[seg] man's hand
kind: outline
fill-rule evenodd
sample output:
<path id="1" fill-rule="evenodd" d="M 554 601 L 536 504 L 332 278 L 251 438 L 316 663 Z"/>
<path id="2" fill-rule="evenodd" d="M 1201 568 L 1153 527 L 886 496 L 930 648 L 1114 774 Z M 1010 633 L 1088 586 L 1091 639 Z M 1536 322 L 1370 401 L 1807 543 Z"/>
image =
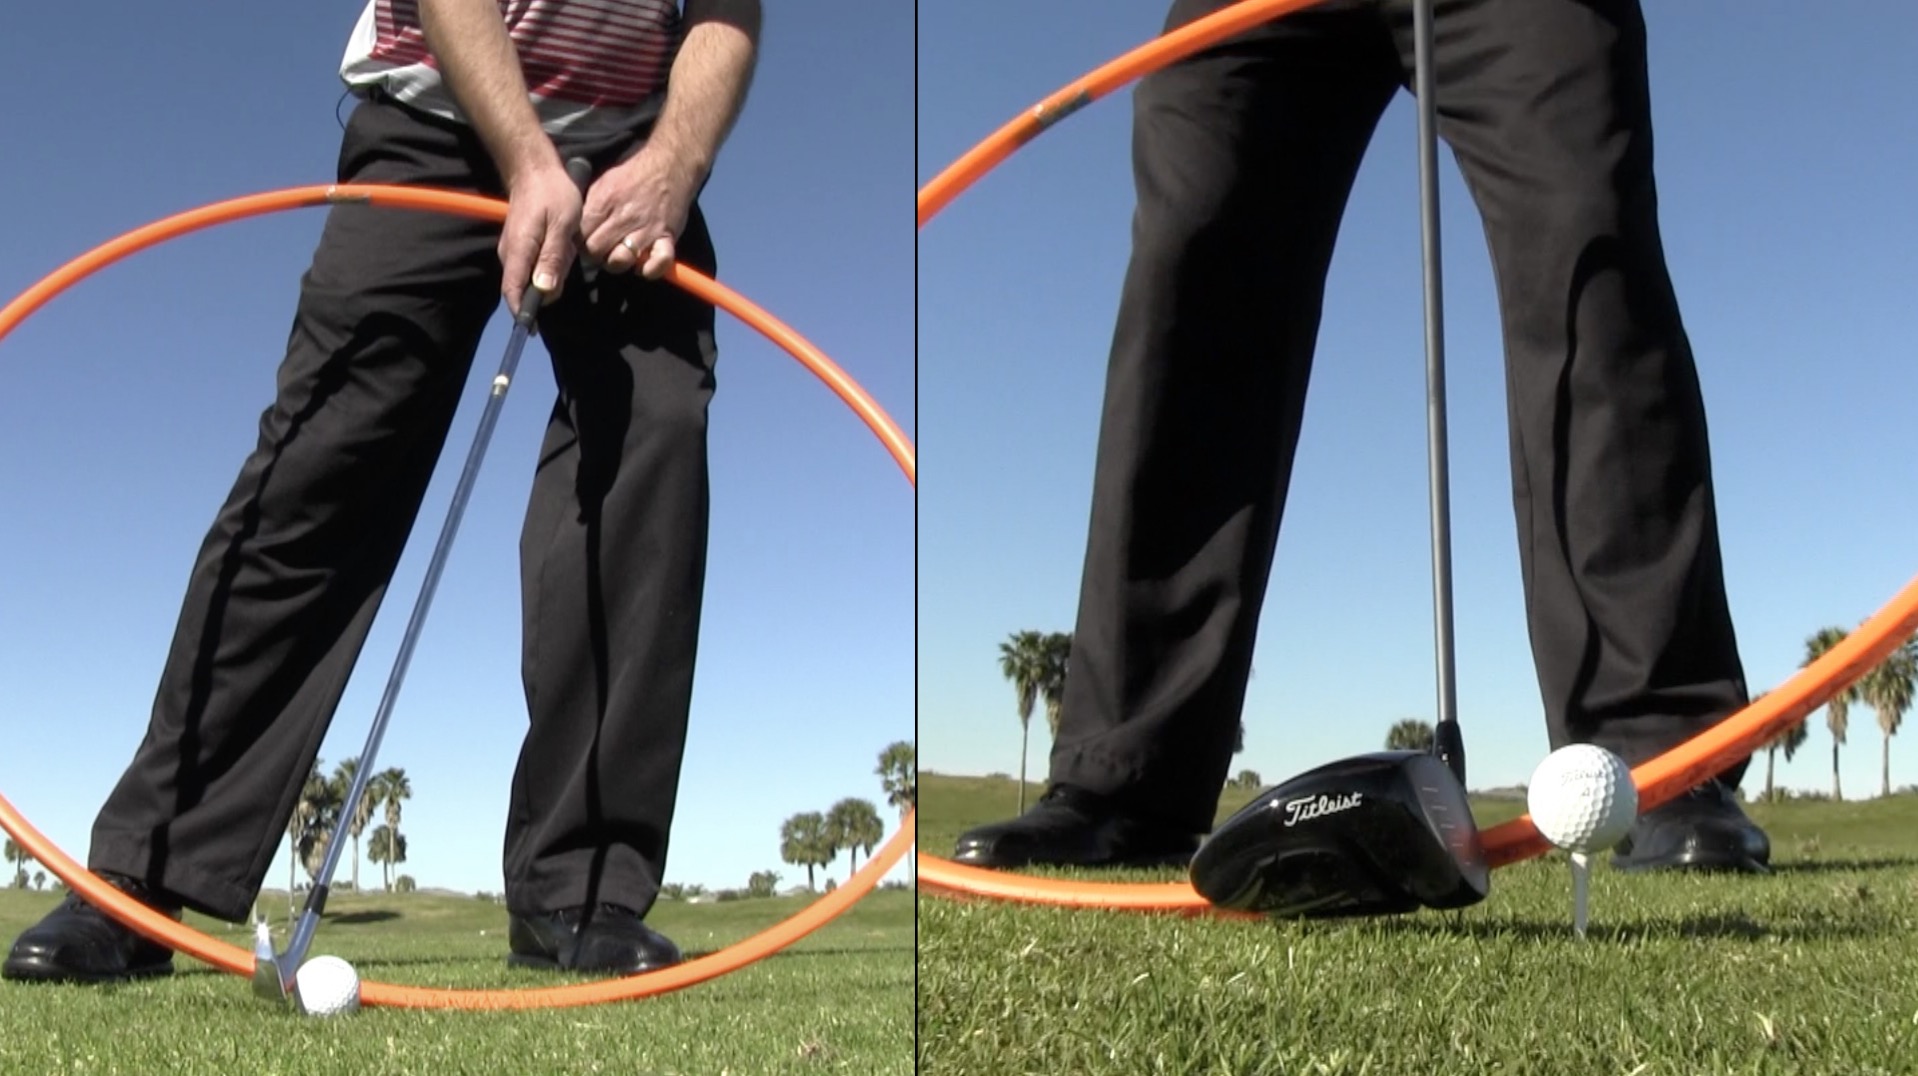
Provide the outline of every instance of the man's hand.
<path id="1" fill-rule="evenodd" d="M 574 238 L 579 230 L 583 195 L 556 159 L 549 164 L 535 167 L 516 175 L 508 191 L 509 207 L 497 248 L 503 269 L 502 292 L 512 313 L 519 314 L 527 281 L 544 294 L 544 304 L 557 298 L 575 255 Z"/>
<path id="2" fill-rule="evenodd" d="M 638 265 L 645 278 L 658 279 L 675 259 L 675 240 L 685 227 L 694 195 L 705 178 L 700 169 L 649 144 L 623 163 L 607 171 L 592 185 L 585 199 L 580 225 L 587 255 L 611 272 L 628 272 Z"/>
<path id="3" fill-rule="evenodd" d="M 675 242 L 684 229 L 695 196 L 707 178 L 720 147 L 742 108 L 755 64 L 761 16 L 759 0 L 687 0 L 684 36 L 670 73 L 662 112 L 644 146 L 632 157 L 606 172 L 589 190 L 581 223 L 586 254 L 612 272 L 627 272 L 637 266 L 645 277 L 656 279 L 665 274 L 676 257 Z"/>
<path id="4" fill-rule="evenodd" d="M 498 248 L 504 272 L 501 291 L 515 317 L 528 280 L 537 272 L 545 278 L 534 285 L 554 299 L 574 256 L 573 242 L 579 219 L 582 197 L 564 170 L 555 147 L 542 128 L 529 99 L 518 58 L 495 0 L 420 0 L 421 25 L 429 47 L 459 105 L 487 147 L 509 193 L 509 210 Z"/>

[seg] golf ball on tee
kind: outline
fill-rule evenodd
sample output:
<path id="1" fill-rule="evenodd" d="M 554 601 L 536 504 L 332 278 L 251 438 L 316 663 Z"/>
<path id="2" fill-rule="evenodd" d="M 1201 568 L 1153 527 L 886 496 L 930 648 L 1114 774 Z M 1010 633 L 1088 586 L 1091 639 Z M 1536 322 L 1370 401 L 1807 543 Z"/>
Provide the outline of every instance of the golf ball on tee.
<path id="1" fill-rule="evenodd" d="M 1628 765 L 1615 753 L 1591 744 L 1574 744 L 1549 754 L 1534 771 L 1527 793 L 1528 809 L 1538 830 L 1551 844 L 1568 851 L 1587 854 L 1612 847 L 1625 836 L 1637 816 L 1638 798 Z"/>
<path id="2" fill-rule="evenodd" d="M 352 965 L 337 956 L 324 955 L 310 959 L 301 966 L 295 976 L 295 993 L 301 1010 L 309 1016 L 331 1016 L 355 1012 L 360 1006 L 360 981 Z"/>

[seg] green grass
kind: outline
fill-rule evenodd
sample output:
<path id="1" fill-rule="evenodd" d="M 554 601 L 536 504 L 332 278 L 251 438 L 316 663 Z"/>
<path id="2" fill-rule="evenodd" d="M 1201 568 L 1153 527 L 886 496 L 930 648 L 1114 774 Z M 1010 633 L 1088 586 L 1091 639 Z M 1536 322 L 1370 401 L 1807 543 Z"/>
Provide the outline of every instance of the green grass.
<path id="1" fill-rule="evenodd" d="M 914 913 L 911 893 L 887 890 L 871 895 L 836 922 L 762 963 L 678 993 L 616 1005 L 525 1013 L 447 1013 L 367 1009 L 341 1020 L 311 1020 L 253 998 L 247 981 L 179 957 L 174 977 L 141 983 L 98 987 L 0 983 L 0 1073 L 234 1076 L 425 1073 L 610 1074 L 911 1073 Z M 363 977 L 388 982 L 458 988 L 539 987 L 574 981 L 505 966 L 505 909 L 471 897 L 337 894 L 313 949 L 352 960 Z M 692 956 L 735 941 L 799 910 L 804 897 L 699 905 L 662 902 L 648 919 Z M 0 933 L 7 941 L 58 902 L 53 894 L 0 890 Z M 191 924 L 241 948 L 251 947 L 249 931 L 189 916 Z"/>
<path id="2" fill-rule="evenodd" d="M 1593 929 L 1584 943 L 1571 935 L 1567 867 L 1559 855 L 1498 871 L 1490 899 L 1467 911 L 1359 921 L 1247 922 L 1030 908 L 924 897 L 920 907 L 920 1071 L 925 1074 L 1197 1074 L 1734 1073 L 1825 1074 L 1918 1073 L 1918 796 L 1862 803 L 1794 802 L 1750 808 L 1774 838 L 1776 874 L 1765 878 L 1629 877 L 1601 867 L 1593 873 Z M 921 774 L 921 848 L 944 855 L 961 829 L 1010 814 L 1017 788 L 1011 782 Z M 1522 802 L 1477 802 L 1482 824 L 1514 816 Z M 1081 878 L 1174 880 L 1176 872 L 1080 873 Z"/>

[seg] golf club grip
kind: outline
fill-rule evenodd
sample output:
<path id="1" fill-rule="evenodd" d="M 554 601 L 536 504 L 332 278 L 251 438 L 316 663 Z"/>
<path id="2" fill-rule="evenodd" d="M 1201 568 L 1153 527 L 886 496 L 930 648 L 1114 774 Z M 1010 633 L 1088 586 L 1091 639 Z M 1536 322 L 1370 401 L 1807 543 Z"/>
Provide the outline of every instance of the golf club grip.
<path id="1" fill-rule="evenodd" d="M 523 293 L 519 310 L 514 319 L 521 325 L 531 330 L 544 303 L 545 293 L 534 287 L 527 287 Z M 567 160 L 564 168 L 582 194 L 589 188 L 592 178 L 592 169 L 589 161 L 580 157 L 574 157 Z"/>

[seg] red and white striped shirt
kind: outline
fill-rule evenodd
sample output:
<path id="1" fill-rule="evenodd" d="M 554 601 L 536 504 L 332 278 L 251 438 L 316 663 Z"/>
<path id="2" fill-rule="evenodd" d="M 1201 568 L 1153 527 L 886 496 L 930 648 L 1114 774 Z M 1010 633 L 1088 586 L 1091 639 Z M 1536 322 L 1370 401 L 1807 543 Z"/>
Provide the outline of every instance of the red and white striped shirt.
<path id="1" fill-rule="evenodd" d="M 657 111 L 681 34 L 681 16 L 677 0 L 497 0 L 537 114 L 548 133 L 629 126 L 643 114 Z M 374 84 L 412 107 L 457 120 L 465 120 L 426 46 L 417 0 L 369 0 L 347 46 L 340 77 L 356 92 Z"/>

